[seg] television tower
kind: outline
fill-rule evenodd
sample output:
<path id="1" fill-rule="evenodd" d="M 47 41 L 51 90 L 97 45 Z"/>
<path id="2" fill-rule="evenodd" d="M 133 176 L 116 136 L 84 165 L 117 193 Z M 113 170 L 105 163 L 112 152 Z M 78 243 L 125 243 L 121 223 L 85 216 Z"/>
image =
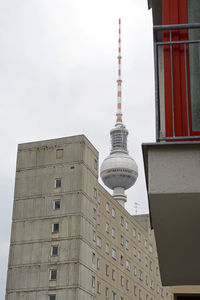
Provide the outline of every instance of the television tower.
<path id="1" fill-rule="evenodd" d="M 125 126 L 122 122 L 122 114 L 121 107 L 122 93 L 121 89 L 122 85 L 121 74 L 121 58 L 122 60 L 121 51 L 121 19 L 119 19 L 119 24 L 118 57 L 118 68 L 117 91 L 117 111 L 116 115 L 117 117 L 115 127 L 110 131 L 111 141 L 111 150 L 110 154 L 103 162 L 100 169 L 100 175 L 105 185 L 109 188 L 113 190 L 113 196 L 123 207 L 127 198 L 125 194 L 125 190 L 131 187 L 135 182 L 138 176 L 138 170 L 137 165 L 133 158 L 128 154 L 127 145 L 127 141 L 128 131 Z"/>

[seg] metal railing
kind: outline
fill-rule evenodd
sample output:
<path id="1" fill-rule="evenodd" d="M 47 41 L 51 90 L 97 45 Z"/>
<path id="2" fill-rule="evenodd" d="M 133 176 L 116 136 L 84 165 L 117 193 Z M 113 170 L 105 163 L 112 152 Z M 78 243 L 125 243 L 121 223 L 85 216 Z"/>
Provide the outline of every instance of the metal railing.
<path id="1" fill-rule="evenodd" d="M 163 25 L 156 25 L 153 27 L 154 41 L 154 56 L 155 78 L 155 94 L 156 128 L 156 142 L 166 141 L 170 141 L 191 140 L 200 139 L 200 135 L 194 135 L 194 132 L 192 132 L 191 112 L 190 93 L 191 93 L 189 81 L 190 79 L 190 74 L 188 74 L 189 67 L 188 62 L 189 45 L 195 44 L 199 44 L 199 52 L 200 50 L 200 39 L 189 39 L 189 30 L 200 29 L 200 23 L 193 23 L 191 24 Z M 177 135 L 176 132 L 175 107 L 175 100 L 174 91 L 176 87 L 174 85 L 174 70 L 175 66 L 173 60 L 174 48 L 183 45 L 182 49 L 184 53 L 184 68 L 185 72 L 186 110 L 187 119 L 186 123 L 187 131 L 188 135 Z M 171 95 L 170 104 L 172 108 L 171 111 L 172 124 L 171 125 L 172 129 L 172 133 L 170 136 L 166 136 L 166 128 L 161 128 L 162 118 L 166 118 L 165 113 L 161 114 L 161 107 L 166 100 L 164 95 L 164 100 L 161 104 L 160 88 L 165 88 L 165 83 L 161 87 L 161 83 L 160 58 L 161 60 L 160 52 L 161 54 L 160 48 L 166 49 L 167 46 L 169 51 L 170 73 Z M 183 33 L 184 30 L 188 35 L 188 39 L 178 40 L 173 40 L 174 35 L 178 33 Z M 164 36 L 168 36 L 167 41 Z M 164 60 L 164 51 L 162 59 Z M 162 61 L 163 66 L 165 61 Z M 166 109 L 162 107 L 163 111 Z"/>

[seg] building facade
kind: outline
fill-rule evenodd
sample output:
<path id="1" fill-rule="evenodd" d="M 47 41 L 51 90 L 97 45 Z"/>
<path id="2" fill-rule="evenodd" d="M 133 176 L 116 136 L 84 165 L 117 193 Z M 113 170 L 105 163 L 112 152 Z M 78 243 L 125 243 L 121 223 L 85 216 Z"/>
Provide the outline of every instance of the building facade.
<path id="1" fill-rule="evenodd" d="M 78 300 L 110 299 L 115 300 L 141 299 L 146 300 L 173 300 L 173 295 L 171 289 L 161 285 L 156 248 L 153 232 L 150 228 L 148 215 L 132 216 L 98 183 L 98 152 L 85 136 L 77 136 L 37 142 L 21 144 L 18 149 L 12 227 L 7 280 L 6 300 L 61 300 L 65 299 Z"/>

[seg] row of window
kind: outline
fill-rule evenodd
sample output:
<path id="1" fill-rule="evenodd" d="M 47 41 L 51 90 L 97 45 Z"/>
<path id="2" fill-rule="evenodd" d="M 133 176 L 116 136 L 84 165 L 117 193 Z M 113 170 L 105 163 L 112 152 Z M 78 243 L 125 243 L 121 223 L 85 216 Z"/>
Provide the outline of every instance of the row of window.
<path id="1" fill-rule="evenodd" d="M 143 294 L 142 289 L 138 288 L 135 284 L 133 290 L 133 295 L 137 297 L 137 295 L 139 299 L 143 299 Z M 124 279 L 122 275 L 121 278 L 121 287 L 124 287 L 125 285 L 127 292 L 129 289 L 129 281 Z M 112 300 L 116 300 L 117 299 L 116 296 L 117 296 L 116 292 L 112 291 L 111 292 L 111 298 Z M 98 280 L 97 283 L 97 293 L 101 293 L 101 284 Z M 105 298 L 108 299 L 109 297 L 109 288 L 107 287 L 105 287 Z M 95 288 L 95 278 L 96 277 L 92 276 L 92 287 Z M 166 300 L 172 300 L 172 296 L 170 294 L 170 298 L 168 293 L 166 293 Z M 146 295 L 145 299 L 148 300 L 152 300 L 154 299 L 147 294 Z M 164 297 L 164 292 L 162 288 L 163 294 L 162 292 L 161 296 Z M 122 298 L 121 296 L 120 300 L 124 300 L 123 296 Z"/>

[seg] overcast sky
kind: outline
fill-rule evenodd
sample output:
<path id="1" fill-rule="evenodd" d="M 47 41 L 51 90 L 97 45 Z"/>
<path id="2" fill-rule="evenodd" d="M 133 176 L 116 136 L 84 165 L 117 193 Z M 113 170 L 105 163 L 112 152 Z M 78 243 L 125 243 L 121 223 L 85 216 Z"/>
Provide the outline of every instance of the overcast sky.
<path id="1" fill-rule="evenodd" d="M 110 140 L 109 131 L 115 124 L 115 120 L 117 97 L 117 65 L 118 17 L 122 19 L 122 99 L 123 121 L 129 131 L 128 144 L 129 152 L 138 164 L 139 172 L 139 177 L 134 187 L 127 191 L 128 199 L 126 207 L 131 214 L 135 212 L 134 203 L 138 202 L 138 213 L 148 213 L 148 207 L 142 160 L 141 143 L 154 141 L 154 99 L 152 25 L 151 13 L 147 7 L 147 0 L 38 0 L 0 0 L 0 99 L 1 103 L 0 116 L 1 124 L 0 128 L 1 140 L 0 196 L 1 200 L 0 218 L 1 222 L 0 231 L 0 299 L 4 299 L 9 244 L 13 202 L 17 144 L 27 142 L 76 135 L 85 134 L 99 152 L 101 162 L 110 152 Z"/>

